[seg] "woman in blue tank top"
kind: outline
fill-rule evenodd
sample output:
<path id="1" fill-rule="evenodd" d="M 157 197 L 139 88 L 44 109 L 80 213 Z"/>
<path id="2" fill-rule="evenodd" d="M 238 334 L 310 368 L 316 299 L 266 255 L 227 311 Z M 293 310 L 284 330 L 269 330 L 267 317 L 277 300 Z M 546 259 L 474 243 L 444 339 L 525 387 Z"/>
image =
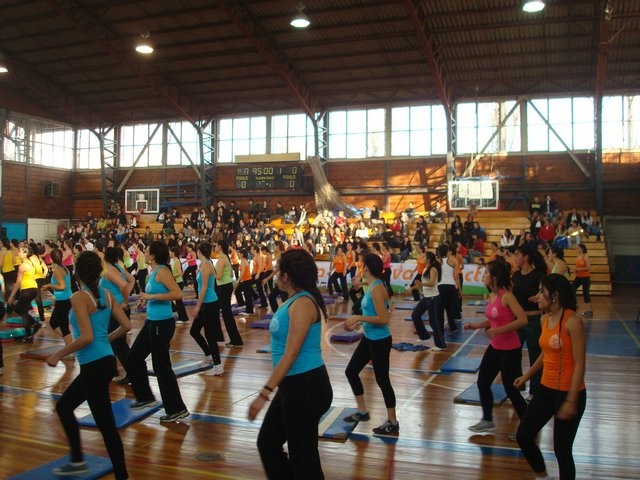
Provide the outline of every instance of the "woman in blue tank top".
<path id="1" fill-rule="evenodd" d="M 156 375 L 166 415 L 160 418 L 161 423 L 174 422 L 187 417 L 189 413 L 182 399 L 176 377 L 172 367 L 170 356 L 170 343 L 175 331 L 175 320 L 172 310 L 172 301 L 182 298 L 182 293 L 176 282 L 168 265 L 170 255 L 167 244 L 158 240 L 152 242 L 145 251 L 146 261 L 152 270 L 146 285 L 146 291 L 140 295 L 139 306 L 147 304 L 147 320 L 133 343 L 127 362 L 127 371 L 136 400 L 129 408 L 136 409 L 150 408 L 158 404 L 150 387 L 145 358 L 151 353 L 153 369 Z"/>
<path id="2" fill-rule="evenodd" d="M 287 293 L 289 298 L 278 310 L 270 322 L 271 344 L 274 371 L 250 407 L 248 417 L 253 421 L 269 399 L 269 395 L 278 387 L 277 391 L 265 416 L 258 438 L 258 448 L 267 478 L 272 479 L 291 478 L 309 480 L 324 479 L 318 449 L 318 426 L 320 418 L 330 407 L 333 396 L 331 385 L 321 354 L 322 315 L 327 318 L 325 306 L 320 292 L 317 287 L 318 271 L 313 258 L 304 250 L 289 250 L 281 255 L 277 283 L 280 290 Z M 288 445 L 288 456 L 282 451 L 285 440 Z"/>
<path id="3" fill-rule="evenodd" d="M 210 258 L 212 249 L 211 243 L 203 242 L 197 247 L 197 254 L 201 264 L 196 276 L 199 291 L 196 304 L 193 311 L 194 317 L 190 333 L 205 355 L 203 366 L 212 366 L 212 368 L 204 371 L 202 375 L 222 375 L 224 371 L 221 361 L 215 333 L 215 322 L 219 323 L 220 305 L 215 287 L 214 268 Z M 201 333 L 203 329 L 205 333 L 204 338 Z"/>
<path id="4" fill-rule="evenodd" d="M 54 367 L 65 356 L 75 352 L 80 366 L 80 372 L 63 394 L 56 404 L 56 409 L 70 445 L 71 453 L 71 462 L 53 471 L 56 476 L 73 476 L 88 473 L 89 469 L 82 452 L 78 422 L 73 412 L 83 401 L 87 401 L 103 439 L 113 466 L 115 478 L 119 480 L 128 478 L 122 442 L 115 424 L 109 393 L 109 385 L 116 372 L 116 363 L 110 341 L 126 334 L 131 328 L 130 322 L 120 306 L 109 292 L 98 286 L 102 265 L 100 257 L 93 251 L 83 251 L 76 258 L 75 270 L 82 289 L 71 296 L 72 311 L 70 319 L 73 330 L 74 341 L 46 359 L 47 365 Z M 108 326 L 110 315 L 114 315 L 121 326 L 113 332 L 108 334 Z"/>
<path id="5" fill-rule="evenodd" d="M 392 339 L 388 326 L 389 318 L 386 306 L 389 299 L 386 287 L 382 281 L 383 269 L 383 262 L 378 255 L 370 253 L 364 257 L 362 273 L 364 279 L 370 287 L 362 299 L 362 315 L 354 315 L 345 322 L 345 329 L 351 331 L 361 324 L 364 331 L 364 335 L 353 354 L 345 372 L 356 399 L 358 412 L 343 419 L 348 422 L 368 421 L 370 417 L 366 407 L 363 386 L 358 374 L 371 361 L 374 371 L 376 381 L 382 392 L 389 419 L 380 426 L 373 429 L 374 433 L 378 435 L 399 435 L 399 426 L 396 416 L 396 398 L 389 376 L 389 362 Z"/>
<path id="6" fill-rule="evenodd" d="M 63 338 L 65 345 L 70 345 L 72 338 L 69 327 L 69 316 L 71 309 L 71 297 L 72 293 L 71 286 L 71 279 L 69 271 L 62 265 L 62 252 L 56 248 L 50 251 L 50 256 L 52 263 L 52 269 L 51 282 L 42 286 L 42 290 L 53 290 L 55 300 L 55 304 L 50 319 L 50 327 Z"/>

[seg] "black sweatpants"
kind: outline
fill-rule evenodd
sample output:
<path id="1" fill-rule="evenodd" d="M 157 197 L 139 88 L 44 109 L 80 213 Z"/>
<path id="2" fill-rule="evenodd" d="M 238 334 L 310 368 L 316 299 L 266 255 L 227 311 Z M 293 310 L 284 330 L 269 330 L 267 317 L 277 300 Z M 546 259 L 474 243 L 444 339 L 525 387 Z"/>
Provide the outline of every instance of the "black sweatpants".
<path id="1" fill-rule="evenodd" d="M 69 323 L 69 316 L 71 308 L 71 303 L 70 298 L 66 300 L 56 300 L 54 306 L 50 319 L 50 325 L 52 329 L 60 329 L 62 337 L 64 337 L 70 334 Z"/>
<path id="2" fill-rule="evenodd" d="M 41 288 L 45 283 L 45 278 L 36 278 L 35 280 L 37 285 L 37 294 L 35 300 L 37 308 L 39 318 L 41 323 L 45 323 L 45 316 L 43 303 L 42 298 L 42 292 Z"/>
<path id="3" fill-rule="evenodd" d="M 156 321 L 146 320 L 144 325 L 138 334 L 131 348 L 127 361 L 127 373 L 132 383 L 132 388 L 137 401 L 151 401 L 155 399 L 154 395 L 150 388 L 147 367 L 145 360 L 150 353 L 152 357 L 152 364 L 158 383 L 165 410 L 169 416 L 185 409 L 185 405 L 182 399 L 176 377 L 172 367 L 170 356 L 170 342 L 175 331 L 175 321 L 173 317 L 169 319 Z"/>
<path id="4" fill-rule="evenodd" d="M 348 293 L 347 282 L 344 273 L 336 272 L 334 271 L 331 275 L 328 280 L 328 290 L 330 295 L 333 295 L 334 289 L 338 293 L 342 295 L 345 301 L 348 301 L 349 297 Z"/>
<path id="5" fill-rule="evenodd" d="M 538 433 L 557 412 L 567 396 L 567 392 L 548 388 L 540 384 L 524 414 L 517 431 L 516 437 L 523 454 L 535 473 L 540 473 L 546 470 L 545 462 L 535 439 Z M 559 468 L 560 480 L 574 480 L 576 476 L 575 466 L 572 449 L 578 427 L 586 406 L 586 390 L 582 390 L 579 395 L 577 405 L 577 416 L 569 420 L 561 420 L 554 417 L 554 450 Z"/>
<path id="6" fill-rule="evenodd" d="M 445 284 L 437 285 L 440 296 L 440 306 L 438 310 L 438 316 L 442 325 L 444 326 L 444 315 L 446 311 L 447 320 L 450 332 L 457 330 L 456 321 L 455 321 L 457 314 L 458 304 L 459 300 L 456 287 L 455 285 Z"/>
<path id="7" fill-rule="evenodd" d="M 265 292 L 263 284 L 262 286 L 262 281 L 265 277 L 266 279 L 265 272 L 264 272 L 260 274 L 258 278 L 255 282 L 258 294 L 259 297 L 261 302 L 260 304 L 261 308 L 267 308 L 268 304 Z"/>
<path id="8" fill-rule="evenodd" d="M 587 304 L 591 303 L 590 290 L 590 277 L 589 276 L 585 277 L 575 277 L 574 281 L 573 281 L 572 285 L 575 292 L 581 285 L 583 290 L 582 290 L 584 302 Z"/>
<path id="9" fill-rule="evenodd" d="M 362 315 L 361 302 L 364 296 L 364 290 L 362 287 L 356 288 L 352 286 L 349 292 L 349 296 L 353 303 L 352 310 L 353 315 Z"/>
<path id="10" fill-rule="evenodd" d="M 393 290 L 391 286 L 391 282 L 392 270 L 390 266 L 389 268 L 385 268 L 383 272 L 382 279 L 384 285 L 387 290 L 388 296 L 389 294 L 389 299 L 393 299 Z"/>
<path id="11" fill-rule="evenodd" d="M 412 289 L 411 292 L 412 292 L 412 296 L 415 301 L 419 301 L 420 299 L 420 290 L 418 289 Z M 421 281 L 422 274 L 418 273 L 414 278 L 411 285 L 413 286 L 414 285 L 416 281 Z"/>
<path id="12" fill-rule="evenodd" d="M 422 320 L 422 316 L 427 310 L 429 315 L 429 323 L 433 332 L 435 346 L 441 348 L 446 348 L 446 344 L 443 331 L 443 323 L 438 316 L 440 299 L 439 295 L 432 297 L 425 297 L 421 299 L 412 312 L 411 317 L 418 336 L 422 340 L 426 340 L 430 338 L 430 336 L 426 329 Z"/>
<path id="13" fill-rule="evenodd" d="M 194 288 L 196 298 L 198 298 L 198 293 L 197 272 L 197 265 L 187 266 L 183 274 L 183 278 L 186 285 L 187 279 L 191 279 L 191 282 Z"/>
<path id="14" fill-rule="evenodd" d="M 258 296 L 253 288 L 253 284 L 255 283 L 255 280 L 251 279 L 239 283 L 236 289 L 236 299 L 239 306 L 245 306 L 247 314 L 254 314 L 254 301 Z"/>
<path id="15" fill-rule="evenodd" d="M 321 417 L 330 408 L 333 397 L 333 393 L 326 368 L 323 366 L 300 374 L 288 376 L 281 382 L 266 414 L 258 436 L 258 448 L 267 478 L 273 480 L 320 480 L 324 478 L 318 451 L 318 425 Z M 288 457 L 282 448 L 285 442 L 288 446 Z"/>
<path id="16" fill-rule="evenodd" d="M 392 341 L 392 337 L 389 336 L 385 338 L 377 340 L 370 340 L 365 337 L 362 338 L 353 354 L 345 371 L 345 373 L 355 396 L 363 395 L 364 391 L 363 385 L 360 379 L 359 374 L 370 361 L 372 364 L 376 381 L 382 392 L 386 408 L 394 408 L 396 405 L 396 399 L 394 391 L 389 378 L 389 360 Z"/>
<path id="17" fill-rule="evenodd" d="M 284 303 L 288 299 L 288 295 L 284 291 L 280 290 L 276 283 L 274 286 L 273 290 L 269 293 L 268 298 L 269 304 L 274 314 L 279 308 L 277 299 L 279 295 L 281 299 Z"/>
<path id="18" fill-rule="evenodd" d="M 124 335 L 111 342 L 111 345 L 115 355 L 125 371 L 126 376 L 128 373 L 128 365 L 127 365 L 130 348 L 127 342 L 127 336 Z M 116 330 L 120 325 L 118 321 L 112 316 L 110 316 L 108 331 L 110 333 Z M 131 312 L 130 308 L 126 306 L 123 310 L 129 319 L 130 318 Z"/>
<path id="19" fill-rule="evenodd" d="M 240 336 L 231 307 L 231 299 L 233 292 L 233 283 L 228 283 L 221 285 L 216 284 L 215 288 L 218 298 L 220 311 L 228 334 L 230 343 L 233 345 L 243 345 L 242 337 Z M 215 319 L 216 337 L 219 333 L 223 341 L 224 339 L 221 329 L 219 316 Z"/>
<path id="20" fill-rule="evenodd" d="M 32 336 L 32 327 L 37 321 L 30 315 L 31 303 L 37 296 L 38 288 L 30 288 L 28 289 L 20 290 L 18 294 L 17 305 L 16 303 L 15 311 L 21 316 L 27 337 Z"/>
<path id="21" fill-rule="evenodd" d="M 520 375 L 520 369 L 522 352 L 521 348 L 509 350 L 497 350 L 493 346 L 489 345 L 484 354 L 481 363 L 478 374 L 477 384 L 483 411 L 483 420 L 492 421 L 493 397 L 491 386 L 498 373 L 501 373 L 502 382 L 506 393 L 512 404 L 519 418 L 522 418 L 527 407 L 527 405 L 520 393 L 519 389 L 513 386 L 515 379 Z"/>
<path id="22" fill-rule="evenodd" d="M 182 322 L 187 322 L 189 319 L 182 299 L 177 299 L 172 304 L 172 310 L 178 314 L 178 320 Z M 177 284 L 182 292 L 184 288 L 184 282 L 178 282 Z"/>
<path id="23" fill-rule="evenodd" d="M 70 445 L 72 462 L 78 462 L 83 461 L 83 456 L 78 422 L 73 411 L 86 400 L 103 439 L 113 466 L 114 474 L 116 479 L 124 479 L 128 478 L 122 442 L 116 426 L 111 406 L 109 391 L 109 385 L 111 380 L 117 373 L 115 357 L 107 356 L 80 366 L 80 373 L 67 388 L 56 404 L 56 410 L 66 434 Z"/>
<path id="24" fill-rule="evenodd" d="M 219 348 L 216 341 L 223 341 L 216 338 L 216 330 L 215 325 L 217 322 L 219 330 L 220 301 L 212 302 L 202 303 L 201 307 L 190 328 L 190 334 L 203 351 L 205 356 L 211 356 L 215 365 L 220 363 Z M 200 333 L 204 329 L 204 336 Z"/>

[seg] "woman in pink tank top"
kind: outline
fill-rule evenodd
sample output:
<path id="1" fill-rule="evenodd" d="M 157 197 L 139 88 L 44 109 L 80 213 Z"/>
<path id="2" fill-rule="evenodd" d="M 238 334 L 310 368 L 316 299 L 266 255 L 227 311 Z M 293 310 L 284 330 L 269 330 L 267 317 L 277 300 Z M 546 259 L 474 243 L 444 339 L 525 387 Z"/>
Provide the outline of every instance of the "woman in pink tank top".
<path id="1" fill-rule="evenodd" d="M 464 330 L 485 328 L 490 343 L 484 354 L 478 374 L 477 384 L 484 416 L 481 421 L 469 428 L 472 432 L 481 433 L 495 432 L 495 425 L 492 418 L 493 397 L 491 385 L 500 372 L 505 392 L 521 419 L 526 408 L 526 403 L 519 391 L 513 384 L 515 380 L 519 375 L 521 360 L 521 344 L 516 330 L 528 324 L 526 314 L 514 296 L 508 289 L 510 285 L 510 265 L 501 259 L 489 263 L 484 273 L 483 282 L 490 290 L 491 294 L 486 309 L 487 318 L 484 322 L 464 325 Z"/>

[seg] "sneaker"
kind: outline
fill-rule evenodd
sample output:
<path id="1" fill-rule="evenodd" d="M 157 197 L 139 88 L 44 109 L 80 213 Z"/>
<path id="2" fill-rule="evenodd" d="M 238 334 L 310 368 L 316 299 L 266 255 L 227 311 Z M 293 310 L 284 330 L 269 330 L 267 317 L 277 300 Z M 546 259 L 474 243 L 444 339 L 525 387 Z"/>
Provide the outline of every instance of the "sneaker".
<path id="1" fill-rule="evenodd" d="M 384 435 L 397 436 L 399 433 L 399 422 L 394 424 L 389 420 L 380 426 L 373 429 L 373 433 L 377 435 Z"/>
<path id="2" fill-rule="evenodd" d="M 176 422 L 181 419 L 183 419 L 189 416 L 190 414 L 189 412 L 186 408 L 182 410 L 173 414 L 168 414 L 160 417 L 160 422 L 163 423 L 169 423 Z"/>
<path id="3" fill-rule="evenodd" d="M 59 476 L 78 476 L 86 474 L 90 471 L 86 461 L 82 461 L 80 462 L 71 462 L 61 467 L 55 468 L 53 470 L 54 475 Z"/>
<path id="4" fill-rule="evenodd" d="M 352 423 L 363 421 L 368 421 L 370 420 L 370 416 L 368 412 L 360 413 L 362 412 L 357 412 L 353 414 L 343 418 L 343 421 L 347 422 Z"/>
<path id="5" fill-rule="evenodd" d="M 458 329 L 451 329 L 450 331 L 449 329 L 449 334 L 452 335 L 458 334 Z"/>
<path id="6" fill-rule="evenodd" d="M 445 350 L 445 348 L 437 347 L 438 346 L 434 346 L 429 349 L 434 352 L 439 352 Z"/>
<path id="7" fill-rule="evenodd" d="M 582 316 L 593 316 L 593 311 L 584 311 L 586 312 L 582 312 Z"/>
<path id="8" fill-rule="evenodd" d="M 200 375 L 207 376 L 219 376 L 223 374 L 224 373 L 224 369 L 222 364 L 219 364 L 211 366 L 213 367 L 200 373 Z"/>
<path id="9" fill-rule="evenodd" d="M 119 385 L 131 385 L 132 383 L 130 378 L 126 375 L 121 378 L 115 381 Z"/>
<path id="10" fill-rule="evenodd" d="M 146 408 L 152 408 L 158 405 L 158 402 L 154 399 L 155 400 L 140 401 L 136 401 L 130 404 L 129 408 L 135 410 L 140 410 Z"/>
<path id="11" fill-rule="evenodd" d="M 213 359 L 211 358 L 206 358 L 206 359 L 198 364 L 198 367 L 204 368 L 206 367 L 213 366 Z"/>
<path id="12" fill-rule="evenodd" d="M 243 344 L 233 344 L 232 342 L 228 342 L 224 344 L 226 345 L 224 346 L 231 348 L 238 348 L 243 346 Z"/>
<path id="13" fill-rule="evenodd" d="M 481 421 L 469 427 L 469 430 L 476 433 L 486 433 L 495 432 L 495 424 L 491 421 L 480 420 Z"/>
<path id="14" fill-rule="evenodd" d="M 517 440 L 517 432 L 513 432 L 513 433 L 508 434 L 508 440 L 516 442 Z"/>
<path id="15" fill-rule="evenodd" d="M 33 344 L 34 340 L 33 341 L 33 336 L 28 336 L 24 337 L 17 341 L 21 342 L 19 343 L 29 344 Z"/>

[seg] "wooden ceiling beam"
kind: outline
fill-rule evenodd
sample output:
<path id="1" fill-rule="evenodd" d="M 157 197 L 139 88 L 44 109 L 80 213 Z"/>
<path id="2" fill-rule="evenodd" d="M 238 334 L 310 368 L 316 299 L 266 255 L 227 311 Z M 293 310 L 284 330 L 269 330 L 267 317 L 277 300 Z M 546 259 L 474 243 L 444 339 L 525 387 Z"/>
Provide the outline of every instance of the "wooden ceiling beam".
<path id="1" fill-rule="evenodd" d="M 240 31 L 253 45 L 261 56 L 282 79 L 287 88 L 310 119 L 315 120 L 315 114 L 321 110 L 321 104 L 319 99 L 309 86 L 305 82 L 300 73 L 296 71 L 285 54 L 272 41 L 267 33 L 260 24 L 258 24 L 246 7 L 241 2 L 226 0 L 215 0 L 216 4 L 222 9 Z"/>

